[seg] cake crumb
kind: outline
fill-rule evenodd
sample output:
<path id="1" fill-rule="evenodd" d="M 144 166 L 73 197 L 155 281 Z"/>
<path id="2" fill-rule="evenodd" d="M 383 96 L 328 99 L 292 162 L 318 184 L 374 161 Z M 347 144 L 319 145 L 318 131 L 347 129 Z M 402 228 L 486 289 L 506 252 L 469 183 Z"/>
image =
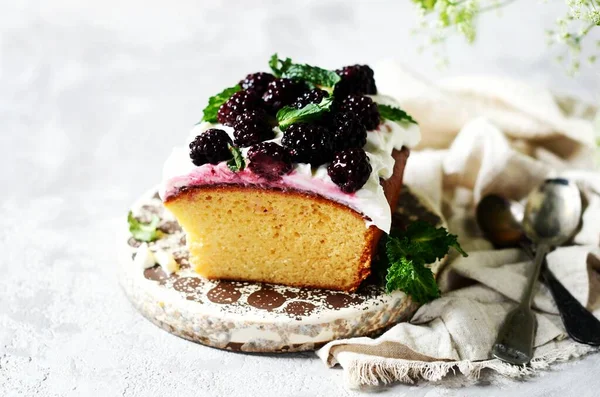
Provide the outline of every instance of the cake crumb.
<path id="1" fill-rule="evenodd" d="M 165 273 L 170 274 L 176 272 L 180 269 L 179 265 L 175 259 L 173 254 L 169 252 L 160 250 L 154 254 L 156 260 L 162 268 Z"/>
<path id="2" fill-rule="evenodd" d="M 156 262 L 155 256 L 149 248 L 147 243 L 142 243 L 137 249 L 136 254 L 134 259 L 134 263 L 139 267 L 143 269 L 147 269 L 155 266 Z"/>

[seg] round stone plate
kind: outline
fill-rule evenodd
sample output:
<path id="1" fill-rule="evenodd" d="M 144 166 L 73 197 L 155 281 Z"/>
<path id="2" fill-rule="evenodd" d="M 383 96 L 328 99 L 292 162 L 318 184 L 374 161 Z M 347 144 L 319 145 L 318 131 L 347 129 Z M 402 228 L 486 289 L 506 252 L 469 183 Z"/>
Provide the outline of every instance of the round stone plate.
<path id="1" fill-rule="evenodd" d="M 372 277 L 366 280 L 355 293 L 318 289 L 301 288 L 257 283 L 210 280 L 201 277 L 190 268 L 184 234 L 176 221 L 164 207 L 154 190 L 141 198 L 132 208 L 134 217 L 148 223 L 155 214 L 160 218 L 159 228 L 163 233 L 162 238 L 148 245 L 151 251 L 170 251 L 180 266 L 180 271 L 168 275 L 159 265 L 146 269 L 135 264 L 134 259 L 140 244 L 128 234 L 123 240 L 124 249 L 120 269 L 120 281 L 127 295 L 136 308 L 150 321 L 171 333 L 192 341 L 218 348 L 248 352 L 285 352 L 313 350 L 332 340 L 361 336 L 370 336 L 381 332 L 395 323 L 406 320 L 418 307 L 402 291 L 386 295 L 381 282 Z M 405 186 L 393 219 L 393 227 L 403 227 L 410 222 L 420 219 L 438 226 L 446 226 L 442 216 L 435 212 L 427 199 Z M 432 270 L 437 273 L 442 263 L 432 264 Z"/>

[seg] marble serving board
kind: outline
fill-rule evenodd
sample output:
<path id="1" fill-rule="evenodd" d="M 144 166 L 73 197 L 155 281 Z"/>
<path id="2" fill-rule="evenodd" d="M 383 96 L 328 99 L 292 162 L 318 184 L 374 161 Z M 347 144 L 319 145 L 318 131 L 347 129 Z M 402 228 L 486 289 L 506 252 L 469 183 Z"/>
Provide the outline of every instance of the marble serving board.
<path id="1" fill-rule="evenodd" d="M 189 340 L 213 347 L 243 352 L 285 352 L 313 350 L 332 340 L 377 334 L 398 322 L 407 320 L 418 306 L 402 292 L 386 294 L 380 280 L 373 277 L 366 280 L 355 293 L 246 282 L 208 280 L 195 273 L 189 265 L 185 234 L 165 208 L 154 190 L 142 197 L 132 208 L 133 215 L 146 223 L 155 215 L 160 218 L 159 229 L 164 233 L 160 239 L 148 244 L 151 251 L 163 250 L 172 253 L 180 267 L 179 271 L 168 274 L 158 265 L 144 269 L 133 261 L 141 243 L 128 235 L 123 240 L 123 256 L 120 266 L 120 278 L 123 288 L 130 300 L 142 315 L 168 332 Z M 441 226 L 445 224 L 440 214 L 436 213 L 426 198 L 405 187 L 393 218 L 393 227 L 400 228 L 417 219 Z M 442 263 L 435 263 L 431 266 L 436 274 Z"/>

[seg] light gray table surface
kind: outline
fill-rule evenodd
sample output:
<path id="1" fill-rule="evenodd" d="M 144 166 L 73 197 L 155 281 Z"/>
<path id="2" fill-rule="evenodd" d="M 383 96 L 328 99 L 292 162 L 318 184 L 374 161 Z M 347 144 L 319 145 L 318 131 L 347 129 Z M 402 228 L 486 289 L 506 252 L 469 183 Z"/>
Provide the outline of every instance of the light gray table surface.
<path id="1" fill-rule="evenodd" d="M 408 1 L 198 1 L 172 2 L 111 0 L 93 1 L 0 1 L 0 187 L 0 396 L 340 396 L 360 394 L 344 389 L 341 369 L 329 369 L 311 353 L 280 356 L 243 355 L 220 351 L 187 342 L 158 329 L 134 311 L 117 284 L 115 231 L 122 226 L 129 203 L 159 180 L 162 163 L 172 146 L 183 142 L 191 126 L 199 119 L 207 97 L 249 72 L 266 68 L 267 56 L 276 51 L 303 61 L 333 67 L 356 62 L 369 63 L 387 57 L 401 60 L 432 79 L 466 73 L 494 73 L 516 77 L 591 101 L 598 100 L 600 81 L 597 70 L 586 68 L 574 80 L 566 76 L 545 44 L 544 32 L 564 8 L 559 0 L 545 5 L 520 0 L 507 8 L 502 19 L 490 14 L 481 24 L 480 39 L 472 48 L 458 40 L 450 40 L 447 49 L 451 62 L 448 70 L 436 70 L 431 54 L 418 54 L 417 39 L 409 33 L 414 24 L 414 10 Z M 593 396 L 600 390 L 599 355 L 557 366 L 528 381 L 493 381 L 462 388 L 425 384 L 415 386 L 397 385 L 379 390 L 380 394 L 400 396 Z"/>

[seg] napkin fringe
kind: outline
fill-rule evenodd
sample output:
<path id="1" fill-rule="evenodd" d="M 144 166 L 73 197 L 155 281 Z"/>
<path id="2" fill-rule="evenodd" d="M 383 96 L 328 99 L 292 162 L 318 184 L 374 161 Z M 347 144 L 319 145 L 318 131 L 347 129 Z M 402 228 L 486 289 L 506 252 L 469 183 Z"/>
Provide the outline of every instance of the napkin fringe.
<path id="1" fill-rule="evenodd" d="M 569 360 L 598 350 L 598 348 L 571 342 L 566 346 L 553 349 L 533 359 L 529 365 L 518 366 L 505 363 L 497 359 L 481 361 L 424 362 L 384 358 L 376 359 L 372 356 L 351 358 L 345 365 L 346 380 L 349 387 L 356 388 L 363 386 L 374 386 L 396 382 L 412 384 L 419 380 L 439 381 L 451 372 L 455 375 L 457 370 L 469 379 L 479 379 L 483 370 L 489 369 L 507 377 L 516 378 L 530 376 L 541 370 L 546 369 L 553 363 Z"/>

